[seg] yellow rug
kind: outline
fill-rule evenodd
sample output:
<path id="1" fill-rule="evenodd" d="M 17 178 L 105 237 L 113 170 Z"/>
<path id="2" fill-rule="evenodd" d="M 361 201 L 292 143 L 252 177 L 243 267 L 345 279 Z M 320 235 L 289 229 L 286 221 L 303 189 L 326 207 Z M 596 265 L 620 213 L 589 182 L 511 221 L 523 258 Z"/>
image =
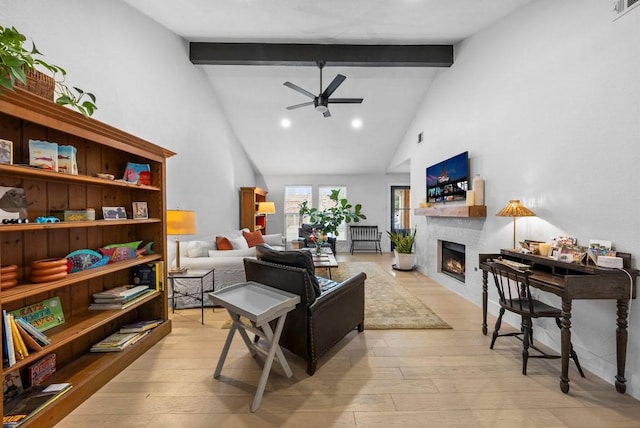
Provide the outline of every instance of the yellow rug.
<path id="1" fill-rule="evenodd" d="M 341 263 L 339 267 L 332 269 L 333 280 L 340 281 L 360 272 L 365 272 L 367 276 L 365 283 L 365 329 L 450 329 L 451 327 L 429 308 L 406 289 L 390 275 L 382 270 L 376 263 L 362 262 L 355 262 L 351 263 Z M 228 320 L 221 328 L 229 328 L 232 320 Z M 323 275 L 322 269 L 317 273 Z"/>

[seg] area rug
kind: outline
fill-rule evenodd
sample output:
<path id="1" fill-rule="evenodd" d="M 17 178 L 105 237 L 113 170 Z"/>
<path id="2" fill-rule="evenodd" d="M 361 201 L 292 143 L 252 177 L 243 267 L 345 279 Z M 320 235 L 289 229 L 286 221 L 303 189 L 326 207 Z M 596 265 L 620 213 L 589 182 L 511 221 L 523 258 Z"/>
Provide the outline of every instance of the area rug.
<path id="1" fill-rule="evenodd" d="M 387 273 L 376 263 L 362 262 L 340 263 L 339 269 L 332 269 L 332 276 L 334 280 L 340 281 L 360 272 L 364 272 L 367 276 L 365 283 L 365 329 L 450 329 L 451 327 L 429 308 L 400 284 L 397 280 Z"/>
<path id="2" fill-rule="evenodd" d="M 367 276 L 365 283 L 365 329 L 377 330 L 388 329 L 450 329 L 451 327 L 429 308 L 406 289 L 400 283 L 387 273 L 382 270 L 376 263 L 364 262 L 353 262 L 351 263 L 341 263 L 339 267 L 332 269 L 332 279 L 339 281 L 346 279 L 360 272 L 364 272 Z M 232 321 L 228 320 L 221 328 L 229 328 Z M 322 274 L 321 269 L 317 274 Z"/>

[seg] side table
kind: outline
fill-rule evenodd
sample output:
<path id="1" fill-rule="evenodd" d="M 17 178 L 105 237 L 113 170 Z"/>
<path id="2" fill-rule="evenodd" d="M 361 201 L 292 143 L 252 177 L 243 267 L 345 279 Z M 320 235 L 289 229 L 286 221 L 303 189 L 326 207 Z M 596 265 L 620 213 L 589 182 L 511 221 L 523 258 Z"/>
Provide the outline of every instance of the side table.
<path id="1" fill-rule="evenodd" d="M 172 295 L 172 313 L 175 313 L 176 301 L 176 297 L 191 297 L 201 302 L 201 323 L 204 324 L 204 293 L 214 291 L 214 269 L 190 269 L 184 273 L 168 273 L 168 279 L 170 283 Z M 182 292 L 176 292 L 175 287 L 175 279 L 196 279 L 200 280 L 200 293 Z M 211 288 L 205 290 L 205 280 L 210 277 Z"/>
<path id="2" fill-rule="evenodd" d="M 292 372 L 279 345 L 279 340 L 287 315 L 300 301 L 300 296 L 250 281 L 233 285 L 208 294 L 213 302 L 226 308 L 232 320 L 231 326 L 214 373 L 214 379 L 219 377 L 234 335 L 238 331 L 249 351 L 254 356 L 258 353 L 267 356 L 250 411 L 255 412 L 260 406 L 266 384 L 274 358 L 276 358 L 282 367 L 287 377 L 292 377 Z M 268 349 L 263 349 L 249 339 L 247 332 L 248 331 L 266 340 Z M 240 315 L 250 320 L 253 325 L 246 325 L 240 321 Z M 275 331 L 271 329 L 269 322 L 277 319 Z"/>

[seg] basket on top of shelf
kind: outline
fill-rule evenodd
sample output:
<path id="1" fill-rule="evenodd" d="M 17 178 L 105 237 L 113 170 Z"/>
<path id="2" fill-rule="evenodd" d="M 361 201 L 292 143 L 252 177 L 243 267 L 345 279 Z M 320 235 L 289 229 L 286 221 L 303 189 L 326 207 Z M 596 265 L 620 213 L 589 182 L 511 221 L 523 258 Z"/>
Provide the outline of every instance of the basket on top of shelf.
<path id="1" fill-rule="evenodd" d="M 55 81 L 53 77 L 34 69 L 27 69 L 25 73 L 27 80 L 27 84 L 25 85 L 19 81 L 14 84 L 18 87 L 26 90 L 50 101 L 52 101 L 54 97 Z"/>

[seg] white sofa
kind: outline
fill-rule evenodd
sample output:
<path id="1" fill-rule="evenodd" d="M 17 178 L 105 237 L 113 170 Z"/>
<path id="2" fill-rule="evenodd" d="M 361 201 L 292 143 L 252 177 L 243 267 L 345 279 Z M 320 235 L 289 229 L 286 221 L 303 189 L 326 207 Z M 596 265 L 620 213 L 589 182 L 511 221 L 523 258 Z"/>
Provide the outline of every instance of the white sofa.
<path id="1" fill-rule="evenodd" d="M 255 258 L 255 247 L 249 247 L 242 234 L 242 229 L 214 235 L 209 239 L 205 239 L 189 241 L 182 241 L 180 247 L 180 266 L 189 269 L 197 269 L 214 268 L 214 290 L 218 290 L 233 284 L 245 281 L 245 275 L 243 261 L 245 257 Z M 181 293 L 176 300 L 176 308 L 200 307 L 201 301 L 181 294 L 198 294 L 200 290 L 200 280 L 174 279 L 174 288 Z M 284 247 L 284 237 L 280 234 L 263 235 L 264 243 L 277 248 Z M 234 248 L 233 250 L 218 250 L 216 246 L 216 236 L 223 236 L 228 239 Z M 211 306 L 209 299 L 205 296 L 204 306 Z M 171 267 L 175 267 L 176 263 L 175 258 L 172 262 Z M 172 298 L 170 289 L 168 298 Z"/>

